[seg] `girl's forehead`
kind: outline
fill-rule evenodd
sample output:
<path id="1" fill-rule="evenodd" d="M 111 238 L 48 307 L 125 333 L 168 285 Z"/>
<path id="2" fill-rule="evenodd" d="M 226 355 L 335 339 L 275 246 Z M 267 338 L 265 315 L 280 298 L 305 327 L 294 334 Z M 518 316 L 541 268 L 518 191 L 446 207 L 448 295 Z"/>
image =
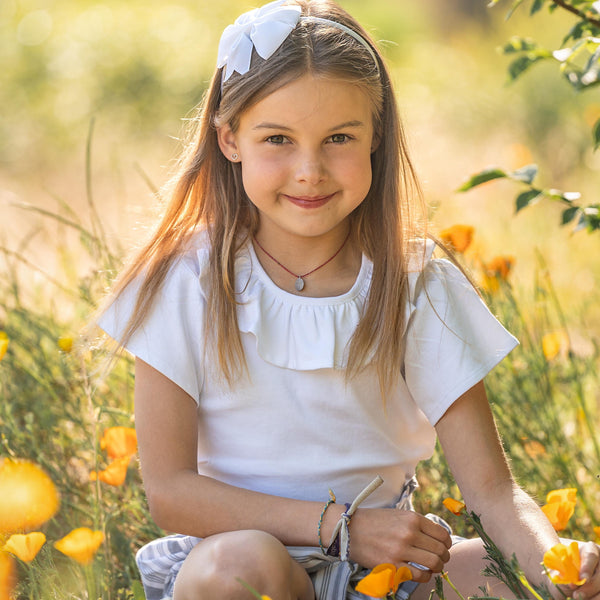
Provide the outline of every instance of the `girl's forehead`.
<path id="1" fill-rule="evenodd" d="M 360 120 L 369 119 L 372 115 L 371 101 L 363 87 L 356 83 L 332 77 L 315 76 L 311 74 L 306 74 L 276 89 L 255 103 L 242 113 L 241 121 L 269 120 L 277 118 L 292 122 L 301 122 L 310 119 L 326 120 L 332 118 L 336 121 L 345 120 Z"/>

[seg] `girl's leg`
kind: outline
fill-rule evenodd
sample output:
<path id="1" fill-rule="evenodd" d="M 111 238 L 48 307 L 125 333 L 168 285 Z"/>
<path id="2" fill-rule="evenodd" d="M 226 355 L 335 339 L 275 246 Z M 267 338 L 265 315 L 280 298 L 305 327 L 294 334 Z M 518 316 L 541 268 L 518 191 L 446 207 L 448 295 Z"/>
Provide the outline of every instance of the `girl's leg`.
<path id="1" fill-rule="evenodd" d="M 251 599 L 252 595 L 237 581 L 238 578 L 250 585 L 261 594 L 267 595 L 278 600 L 314 600 L 314 591 L 310 578 L 304 569 L 290 557 L 284 545 L 274 537 L 264 532 L 251 530 L 229 532 L 208 537 L 197 544 L 187 557 L 176 579 L 173 600 L 206 600 Z"/>
<path id="2" fill-rule="evenodd" d="M 489 561 L 484 561 L 485 553 L 482 540 L 478 538 L 463 541 L 454 545 L 450 551 L 450 559 L 445 567 L 450 580 L 464 597 L 475 595 L 483 596 L 488 595 L 499 598 L 514 598 L 514 594 L 498 579 L 484 576 L 481 572 Z M 411 600 L 427 600 L 430 591 L 434 586 L 434 577 L 428 583 L 419 585 L 411 596 Z M 458 596 L 444 580 L 444 593 L 447 600 L 457 600 Z M 479 589 L 481 585 L 487 590 L 485 594 Z"/>

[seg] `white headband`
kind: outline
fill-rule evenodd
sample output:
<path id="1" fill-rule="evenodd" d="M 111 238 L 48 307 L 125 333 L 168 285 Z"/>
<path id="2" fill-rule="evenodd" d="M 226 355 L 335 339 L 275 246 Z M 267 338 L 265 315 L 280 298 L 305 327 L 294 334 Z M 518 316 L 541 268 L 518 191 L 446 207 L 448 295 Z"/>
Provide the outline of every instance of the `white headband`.
<path id="1" fill-rule="evenodd" d="M 264 60 L 269 58 L 281 45 L 300 21 L 318 22 L 330 25 L 350 35 L 369 51 L 377 69 L 379 68 L 377 59 L 370 45 L 356 32 L 340 23 L 319 17 L 307 16 L 301 16 L 301 7 L 293 5 L 281 6 L 287 0 L 275 0 L 258 9 L 252 10 L 243 14 L 231 25 L 227 26 L 221 37 L 219 45 L 217 63 L 218 68 L 226 67 L 223 73 L 222 83 L 226 81 L 235 71 L 242 75 L 249 71 L 253 47 Z"/>

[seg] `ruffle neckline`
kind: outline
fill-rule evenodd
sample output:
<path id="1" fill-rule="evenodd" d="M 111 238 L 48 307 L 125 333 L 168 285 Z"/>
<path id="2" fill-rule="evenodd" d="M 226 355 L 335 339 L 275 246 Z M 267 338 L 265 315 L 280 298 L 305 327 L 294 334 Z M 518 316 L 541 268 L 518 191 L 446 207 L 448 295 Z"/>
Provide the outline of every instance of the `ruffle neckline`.
<path id="1" fill-rule="evenodd" d="M 276 286 L 264 270 L 257 257 L 252 243 L 248 242 L 241 252 L 236 262 L 236 287 L 239 299 L 238 310 L 238 325 L 241 332 L 252 334 L 256 341 L 256 350 L 262 359 L 276 366 L 295 370 L 342 369 L 347 363 L 347 352 L 350 340 L 360 319 L 370 288 L 373 266 L 371 261 L 363 255 L 360 270 L 353 286 L 344 294 L 332 297 L 306 297 L 292 294 Z M 424 253 L 421 241 L 421 263 L 418 269 L 409 273 L 411 291 L 414 290 L 414 280 L 422 270 L 423 260 L 428 261 L 433 248 L 427 248 Z M 405 323 L 407 323 L 414 308 L 412 293 L 406 308 Z"/>

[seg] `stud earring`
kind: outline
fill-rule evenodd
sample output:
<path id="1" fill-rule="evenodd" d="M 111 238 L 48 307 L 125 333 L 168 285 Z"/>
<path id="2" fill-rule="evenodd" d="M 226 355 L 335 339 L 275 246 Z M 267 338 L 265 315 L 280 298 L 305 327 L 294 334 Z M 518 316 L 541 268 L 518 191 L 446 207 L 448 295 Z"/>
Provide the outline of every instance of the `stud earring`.
<path id="1" fill-rule="evenodd" d="M 238 159 L 238 154 L 236 153 L 234 153 L 231 155 L 231 159 L 234 160 L 234 161 Z"/>

